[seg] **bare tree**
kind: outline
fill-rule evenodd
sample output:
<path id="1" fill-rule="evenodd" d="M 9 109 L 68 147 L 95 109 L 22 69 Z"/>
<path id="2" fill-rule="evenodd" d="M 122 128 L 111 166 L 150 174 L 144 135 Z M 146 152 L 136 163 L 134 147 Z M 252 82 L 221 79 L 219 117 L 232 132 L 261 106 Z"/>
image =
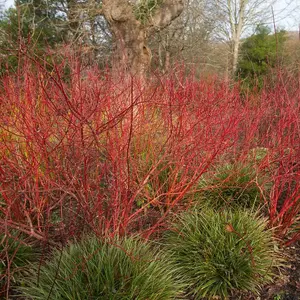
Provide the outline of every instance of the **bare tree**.
<path id="1" fill-rule="evenodd" d="M 206 49 L 208 45 L 210 34 L 212 30 L 211 25 L 206 18 L 204 12 L 204 6 L 205 0 L 184 0 L 184 4 L 185 8 L 182 14 L 169 26 L 155 34 L 153 39 L 151 39 L 151 47 L 157 58 L 156 65 L 160 67 L 163 71 L 168 71 L 174 61 L 183 61 L 187 64 L 193 64 L 205 60 L 205 56 L 207 55 Z"/>
<path id="2" fill-rule="evenodd" d="M 0 18 L 2 16 L 5 4 L 5 1 L 1 0 L 0 1 Z"/>
<path id="3" fill-rule="evenodd" d="M 217 25 L 215 34 L 216 38 L 220 39 L 227 42 L 230 48 L 230 68 L 231 74 L 235 74 L 237 66 L 241 40 L 243 36 L 249 29 L 258 24 L 265 23 L 271 20 L 272 12 L 271 8 L 277 0 L 212 0 L 207 2 L 207 11 L 209 11 L 211 18 L 215 19 Z"/>
<path id="4" fill-rule="evenodd" d="M 122 0 L 103 0 L 102 5 L 102 12 L 109 25 L 115 40 L 117 57 L 126 68 L 134 74 L 144 75 L 149 68 L 151 60 L 151 52 L 148 46 L 148 39 L 153 33 L 167 27 L 176 18 L 182 13 L 184 6 L 183 0 L 142 0 L 138 1 Z"/>
<path id="5" fill-rule="evenodd" d="M 183 10 L 184 6 L 183 0 L 16 0 L 16 5 L 22 7 L 22 11 L 28 12 L 26 18 L 28 14 L 31 23 L 30 27 L 33 31 L 43 22 L 54 28 L 58 32 L 63 32 L 68 42 L 82 47 L 91 49 L 96 52 L 105 44 L 111 46 L 114 39 L 114 60 L 118 65 L 122 65 L 129 71 L 135 74 L 145 74 L 150 65 L 151 57 L 151 52 L 148 46 L 148 39 L 156 32 L 168 26 L 180 15 Z M 37 20 L 36 16 L 43 16 Z"/>

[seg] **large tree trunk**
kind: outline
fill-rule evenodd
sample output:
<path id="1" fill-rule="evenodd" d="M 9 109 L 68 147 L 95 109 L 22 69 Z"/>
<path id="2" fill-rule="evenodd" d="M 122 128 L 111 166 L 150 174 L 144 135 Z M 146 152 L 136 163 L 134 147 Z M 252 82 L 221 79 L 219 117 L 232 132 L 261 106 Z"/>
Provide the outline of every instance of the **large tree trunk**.
<path id="1" fill-rule="evenodd" d="M 232 44 L 232 76 L 234 77 L 236 73 L 237 69 L 238 61 L 239 54 L 240 42 L 239 38 L 235 38 L 237 39 L 233 39 Z"/>
<path id="2" fill-rule="evenodd" d="M 247 0 L 239 0 L 239 8 L 237 22 L 235 23 L 231 22 L 232 38 L 232 76 L 234 77 L 236 73 L 237 70 L 238 60 L 240 49 L 240 43 L 242 32 L 242 31 L 244 24 L 245 11 L 246 7 Z"/>
<path id="3" fill-rule="evenodd" d="M 102 5 L 103 14 L 110 26 L 110 28 L 115 39 L 116 49 L 116 59 L 115 63 L 119 64 L 134 75 L 142 76 L 143 77 L 149 69 L 151 61 L 151 52 L 147 45 L 149 35 L 155 30 L 159 30 L 169 25 L 172 21 L 174 19 L 179 16 L 183 9 L 183 0 L 163 0 L 160 4 L 156 4 L 156 6 L 149 15 L 143 15 L 143 20 L 136 15 L 136 9 L 138 9 L 138 5 L 135 1 L 123 0 L 103 0 L 103 7 Z"/>
<path id="4" fill-rule="evenodd" d="M 114 37 L 116 46 L 115 61 L 114 63 L 121 64 L 122 67 L 136 75 L 136 74 L 140 75 L 144 74 L 150 65 L 151 54 L 149 49 L 146 44 L 147 42 L 147 33 L 145 28 L 142 23 L 137 20 L 134 14 L 133 7 L 134 6 L 127 1 L 121 0 L 110 0 L 106 1 L 103 1 L 103 11 L 106 19 L 110 26 L 111 31 Z"/>

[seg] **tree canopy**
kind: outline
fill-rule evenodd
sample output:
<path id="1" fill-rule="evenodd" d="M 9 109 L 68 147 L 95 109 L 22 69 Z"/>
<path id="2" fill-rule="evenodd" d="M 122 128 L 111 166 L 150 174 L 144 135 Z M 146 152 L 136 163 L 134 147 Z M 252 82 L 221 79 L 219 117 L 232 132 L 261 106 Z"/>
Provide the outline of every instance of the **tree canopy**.
<path id="1" fill-rule="evenodd" d="M 262 25 L 258 25 L 253 35 L 245 39 L 241 47 L 241 54 L 240 59 L 238 64 L 237 73 L 238 77 L 242 79 L 249 85 L 258 84 L 260 87 L 263 83 L 263 78 L 267 75 L 270 70 L 274 68 L 280 64 L 283 53 L 283 46 L 285 39 L 285 31 L 281 30 L 272 35 L 269 27 Z"/>

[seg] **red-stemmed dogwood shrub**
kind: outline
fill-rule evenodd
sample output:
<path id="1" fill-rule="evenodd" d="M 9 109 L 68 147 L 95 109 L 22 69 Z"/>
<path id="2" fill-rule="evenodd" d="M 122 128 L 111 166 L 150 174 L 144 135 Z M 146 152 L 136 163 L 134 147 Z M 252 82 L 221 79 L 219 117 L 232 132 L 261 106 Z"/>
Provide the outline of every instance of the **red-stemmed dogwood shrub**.
<path id="1" fill-rule="evenodd" d="M 194 200 L 193 195 L 199 192 L 199 181 L 203 174 L 217 166 L 231 162 L 248 163 L 250 154 L 262 148 L 266 154 L 252 165 L 258 177 L 262 174 L 263 182 L 254 178 L 252 184 L 256 184 L 267 209 L 271 226 L 276 226 L 278 235 L 282 237 L 288 235 L 291 242 L 300 237 L 297 231 L 293 232 L 300 208 L 299 191 L 299 122 L 300 118 L 299 101 L 300 88 L 296 78 L 287 84 L 279 80 L 276 86 L 262 91 L 255 99 L 240 96 L 239 89 L 217 79 L 199 80 L 179 72 L 163 77 L 149 78 L 148 82 L 123 74 L 117 74 L 87 66 L 77 57 L 70 56 L 52 63 L 24 55 L 20 62 L 17 73 L 1 77 L 0 97 L 0 232 L 7 235 L 16 230 L 46 244 L 64 244 L 73 237 L 92 231 L 97 234 L 111 236 L 140 231 L 147 238 L 165 227 L 165 220 L 169 213 L 187 209 Z"/>
<path id="2" fill-rule="evenodd" d="M 187 195 L 198 180 L 216 158 L 233 144 L 241 117 L 237 112 L 241 105 L 236 97 L 236 92 L 214 82 L 198 82 L 192 79 L 183 81 L 172 77 L 147 85 L 134 78 L 122 77 L 117 79 L 106 72 L 91 68 L 85 69 L 78 59 L 72 59 L 68 62 L 64 61 L 51 67 L 39 62 L 26 60 L 18 74 L 2 78 L 1 97 L 1 171 L 1 229 L 13 228 L 43 241 L 68 238 L 88 230 L 110 235 L 142 230 L 149 235 L 161 226 L 166 215 L 188 201 Z M 157 219 L 153 224 L 151 213 Z"/>

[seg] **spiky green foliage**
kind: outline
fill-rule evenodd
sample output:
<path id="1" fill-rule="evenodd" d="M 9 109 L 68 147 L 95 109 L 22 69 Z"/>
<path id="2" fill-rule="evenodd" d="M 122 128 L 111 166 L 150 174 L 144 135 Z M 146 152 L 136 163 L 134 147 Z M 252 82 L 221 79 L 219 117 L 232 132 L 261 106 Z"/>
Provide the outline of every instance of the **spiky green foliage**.
<path id="1" fill-rule="evenodd" d="M 15 231 L 8 234 L 0 233 L 0 289 L 7 284 L 8 280 L 12 283 L 16 282 L 18 275 L 22 274 L 26 270 L 29 265 L 28 263 L 38 259 L 38 254 L 36 250 L 29 243 L 25 237 L 19 234 Z"/>
<path id="2" fill-rule="evenodd" d="M 245 210 L 225 211 L 218 213 L 211 209 L 195 210 L 178 216 L 171 229 L 166 235 L 166 239 L 168 250 L 182 282 L 187 284 L 187 291 L 197 299 L 204 297 L 210 298 L 216 296 L 225 298 L 234 290 L 258 292 L 262 285 L 271 281 L 273 268 L 279 265 L 280 259 L 275 250 L 276 244 L 272 237 L 272 232 L 266 229 L 266 220 Z"/>
<path id="3" fill-rule="evenodd" d="M 253 88 L 255 86 L 259 88 L 263 87 L 264 79 L 272 69 L 279 65 L 283 54 L 283 47 L 285 39 L 285 31 L 281 30 L 275 35 L 270 35 L 271 31 L 269 27 L 261 25 L 258 25 L 254 34 L 246 39 L 241 46 L 241 57 L 239 63 L 238 62 L 237 74 L 239 78 L 243 79 L 243 87 Z"/>
<path id="4" fill-rule="evenodd" d="M 216 209 L 220 209 L 226 207 L 241 207 L 250 208 L 257 207 L 263 203 L 259 186 L 265 180 L 256 173 L 255 166 L 251 163 L 248 162 L 244 164 L 239 163 L 225 164 L 217 167 L 213 172 L 209 173 L 201 179 L 198 186 L 201 192 L 197 194 L 197 199 L 201 202 L 207 202 Z"/>
<path id="5" fill-rule="evenodd" d="M 138 299 L 142 300 L 149 299 L 174 299 L 179 290 L 179 286 L 175 284 L 173 277 L 173 272 L 167 259 L 161 252 L 153 251 L 148 243 L 143 242 L 139 239 L 134 238 L 116 239 L 104 241 L 94 237 L 90 237 L 78 243 L 71 244 L 61 252 L 56 251 L 53 258 L 40 268 L 39 275 L 39 280 L 37 285 L 37 273 L 39 266 L 34 266 L 32 275 L 25 279 L 25 286 L 20 290 L 30 299 L 70 299 L 74 300 L 97 299 L 101 300 L 110 299 Z"/>

